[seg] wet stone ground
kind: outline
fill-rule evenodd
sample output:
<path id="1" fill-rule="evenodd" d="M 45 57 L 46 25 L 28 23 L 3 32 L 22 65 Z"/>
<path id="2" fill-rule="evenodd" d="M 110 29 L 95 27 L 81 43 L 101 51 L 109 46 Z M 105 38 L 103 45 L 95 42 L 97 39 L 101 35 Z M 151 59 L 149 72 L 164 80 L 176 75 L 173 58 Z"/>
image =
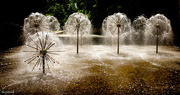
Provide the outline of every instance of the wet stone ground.
<path id="1" fill-rule="evenodd" d="M 42 74 L 42 70 L 36 69 L 32 71 L 33 66 L 36 61 L 29 64 L 25 63 L 24 59 L 28 59 L 30 54 L 26 54 L 22 51 L 24 46 L 17 47 L 3 52 L 0 55 L 0 89 L 1 93 L 27 94 L 50 94 L 54 95 L 65 94 L 71 95 L 78 94 L 138 94 L 180 94 L 180 49 L 176 47 L 160 47 L 160 51 L 159 54 L 155 54 L 154 50 L 154 46 L 147 47 L 133 46 L 120 46 L 120 55 L 116 54 L 116 48 L 109 46 L 104 46 L 98 45 L 96 46 L 81 46 L 79 55 L 76 54 L 76 50 L 75 46 L 65 46 L 64 52 L 63 52 L 58 55 L 51 56 L 61 64 L 50 65 L 50 70 L 46 69 L 46 74 Z"/>

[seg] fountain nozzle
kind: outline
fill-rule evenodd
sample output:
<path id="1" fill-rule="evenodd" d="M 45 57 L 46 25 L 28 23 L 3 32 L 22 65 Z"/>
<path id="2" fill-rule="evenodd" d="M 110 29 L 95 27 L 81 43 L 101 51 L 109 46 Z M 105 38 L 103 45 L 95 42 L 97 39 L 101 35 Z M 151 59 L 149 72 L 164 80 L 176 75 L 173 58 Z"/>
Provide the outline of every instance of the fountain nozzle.
<path id="1" fill-rule="evenodd" d="M 40 52 L 40 54 L 45 55 L 46 55 L 47 51 L 46 49 L 41 49 Z"/>
<path id="2" fill-rule="evenodd" d="M 77 23 L 76 27 L 80 27 L 80 23 Z"/>
<path id="3" fill-rule="evenodd" d="M 155 27 L 157 28 L 161 28 L 160 27 L 159 23 L 156 23 Z"/>
<path id="4" fill-rule="evenodd" d="M 34 25 L 35 28 L 38 28 L 39 26 L 38 22 L 37 24 L 36 22 Z"/>
<path id="5" fill-rule="evenodd" d="M 119 23 L 117 23 L 117 27 L 121 27 L 121 24 Z"/>

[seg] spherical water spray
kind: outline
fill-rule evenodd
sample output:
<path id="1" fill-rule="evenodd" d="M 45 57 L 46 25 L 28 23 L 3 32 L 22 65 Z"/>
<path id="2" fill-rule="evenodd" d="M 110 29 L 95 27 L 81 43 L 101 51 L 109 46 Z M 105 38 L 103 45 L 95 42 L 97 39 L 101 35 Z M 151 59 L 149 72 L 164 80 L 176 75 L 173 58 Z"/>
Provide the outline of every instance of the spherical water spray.
<path id="1" fill-rule="evenodd" d="M 48 20 L 46 16 L 40 13 L 36 12 L 37 13 L 31 13 L 28 17 L 24 19 L 24 24 L 23 29 L 25 37 L 29 35 L 27 34 L 34 34 L 39 31 L 45 31 L 49 30 L 49 25 Z"/>
<path id="2" fill-rule="evenodd" d="M 74 13 L 72 14 L 71 14 L 65 24 L 66 33 L 71 35 L 76 34 L 77 34 L 77 38 L 76 36 L 77 42 L 77 55 L 79 52 L 79 38 L 82 39 L 82 36 L 89 34 L 90 34 L 91 24 L 91 23 L 87 16 L 81 13 Z"/>
<path id="3" fill-rule="evenodd" d="M 52 16 L 47 16 L 48 21 L 49 25 L 50 31 L 59 31 L 60 29 L 60 24 L 56 17 Z"/>
<path id="4" fill-rule="evenodd" d="M 28 39 L 25 44 L 26 45 L 26 49 L 23 52 L 29 53 L 31 55 L 32 53 L 32 56 L 23 62 L 27 62 L 29 64 L 34 62 L 32 61 L 36 61 L 36 62 L 32 70 L 37 66 L 37 67 L 41 68 L 42 65 L 43 74 L 44 72 L 45 74 L 45 65 L 47 65 L 49 70 L 49 63 L 60 63 L 58 62 L 52 57 L 50 56 L 53 55 L 58 55 L 57 52 L 63 52 L 61 51 L 62 47 L 62 44 L 56 35 L 53 34 L 49 32 L 40 31 L 42 32 L 38 32 L 33 35 L 30 35 L 28 38 Z"/>
<path id="5" fill-rule="evenodd" d="M 120 41 L 119 43 L 120 38 L 120 34 L 123 35 L 127 33 L 125 32 L 129 32 L 125 29 L 130 28 L 130 21 L 125 14 L 121 13 L 116 13 L 112 15 L 107 17 L 108 18 L 105 18 L 104 22 L 103 20 L 102 28 L 105 35 L 105 36 L 110 35 L 113 37 L 117 37 L 117 52 L 119 55 L 119 47 Z"/>
<path id="6" fill-rule="evenodd" d="M 171 26 L 170 20 L 162 14 L 155 14 L 157 15 L 153 16 L 147 20 L 147 25 L 146 32 L 145 36 L 146 34 L 146 43 L 151 44 L 155 43 L 156 45 L 156 53 L 158 53 L 158 45 L 160 44 L 165 45 L 169 45 L 173 43 L 173 34 Z M 153 40 L 155 42 L 150 42 Z"/>
<path id="7" fill-rule="evenodd" d="M 140 16 L 138 16 L 133 22 L 132 26 L 134 30 L 134 33 L 132 34 L 133 38 L 133 42 L 136 44 L 143 45 L 144 43 L 144 35 L 146 27 L 146 24 L 147 18 L 142 15 Z"/>

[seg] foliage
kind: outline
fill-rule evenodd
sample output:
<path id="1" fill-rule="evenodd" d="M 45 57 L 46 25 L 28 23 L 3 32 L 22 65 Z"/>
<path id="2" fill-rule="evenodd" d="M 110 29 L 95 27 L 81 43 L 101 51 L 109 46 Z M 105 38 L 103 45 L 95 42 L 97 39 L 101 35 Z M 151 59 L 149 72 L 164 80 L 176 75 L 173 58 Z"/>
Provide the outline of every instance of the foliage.
<path id="1" fill-rule="evenodd" d="M 90 19 L 90 14 L 91 12 L 85 9 L 87 8 L 84 6 L 87 6 L 83 3 L 78 3 L 83 1 L 79 0 L 47 0 L 47 2 L 46 15 L 52 15 L 58 18 L 59 21 L 61 25 L 65 25 L 64 24 L 66 21 L 69 15 L 75 12 L 78 12 L 86 14 Z M 79 6 L 81 7 L 76 7 Z"/>
<path id="2" fill-rule="evenodd" d="M 118 12 L 125 13 L 128 17 L 129 18 L 133 20 L 133 19 L 139 15 L 145 14 L 150 16 L 156 12 L 161 12 L 158 10 L 162 10 L 161 7 L 167 7 L 165 5 L 161 4 L 163 2 L 157 1 L 158 2 L 153 2 L 150 0 L 109 0 L 111 1 L 107 0 L 47 0 L 46 3 L 47 3 L 46 7 L 46 11 L 47 15 L 53 15 L 58 18 L 58 19 L 62 26 L 65 22 L 67 20 L 68 16 L 75 12 L 78 12 L 83 13 L 87 15 L 91 21 L 95 29 L 96 28 L 100 28 L 105 17 L 106 17 L 109 15 L 111 15 Z M 160 7 L 160 4 L 161 5 L 163 6 Z"/>
<path id="3" fill-rule="evenodd" d="M 62 26 L 65 22 L 70 14 L 75 13 L 73 12 L 78 12 L 83 13 L 88 16 L 88 17 L 92 22 L 95 27 L 100 27 L 102 22 L 99 22 L 99 21 L 104 19 L 108 14 L 113 14 L 114 12 L 113 10 L 121 9 L 122 8 L 117 1 L 112 3 L 113 2 L 108 2 L 101 0 L 69 0 L 47 0 L 46 15 L 53 15 L 58 18 L 58 19 Z M 115 5 L 115 9 L 114 7 Z M 115 4 L 116 3 L 118 4 Z"/>

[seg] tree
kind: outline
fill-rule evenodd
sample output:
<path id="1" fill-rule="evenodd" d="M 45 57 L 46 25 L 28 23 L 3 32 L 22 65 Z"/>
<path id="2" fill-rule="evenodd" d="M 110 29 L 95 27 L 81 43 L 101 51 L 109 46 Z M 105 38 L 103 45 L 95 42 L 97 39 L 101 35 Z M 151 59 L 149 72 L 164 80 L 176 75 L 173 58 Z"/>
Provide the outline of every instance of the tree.
<path id="1" fill-rule="evenodd" d="M 87 3 L 90 1 L 82 0 L 60 0 L 62 1 L 56 0 L 47 0 L 46 16 L 47 15 L 52 15 L 58 18 L 59 21 L 61 25 L 65 25 L 64 24 L 69 16 L 71 14 L 77 12 L 83 13 L 89 17 L 90 19 L 91 17 L 91 11 L 87 9 L 89 8 L 86 6 L 90 3 Z"/>
<path id="2" fill-rule="evenodd" d="M 46 15 L 52 15 L 58 18 L 59 21 L 61 25 L 64 25 L 64 23 L 68 17 L 68 14 L 66 8 L 69 6 L 66 4 L 62 4 L 67 2 L 58 3 L 58 1 L 54 0 L 47 0 L 47 4 L 49 4 L 47 6 Z M 67 0 L 63 0 L 65 1 Z"/>

